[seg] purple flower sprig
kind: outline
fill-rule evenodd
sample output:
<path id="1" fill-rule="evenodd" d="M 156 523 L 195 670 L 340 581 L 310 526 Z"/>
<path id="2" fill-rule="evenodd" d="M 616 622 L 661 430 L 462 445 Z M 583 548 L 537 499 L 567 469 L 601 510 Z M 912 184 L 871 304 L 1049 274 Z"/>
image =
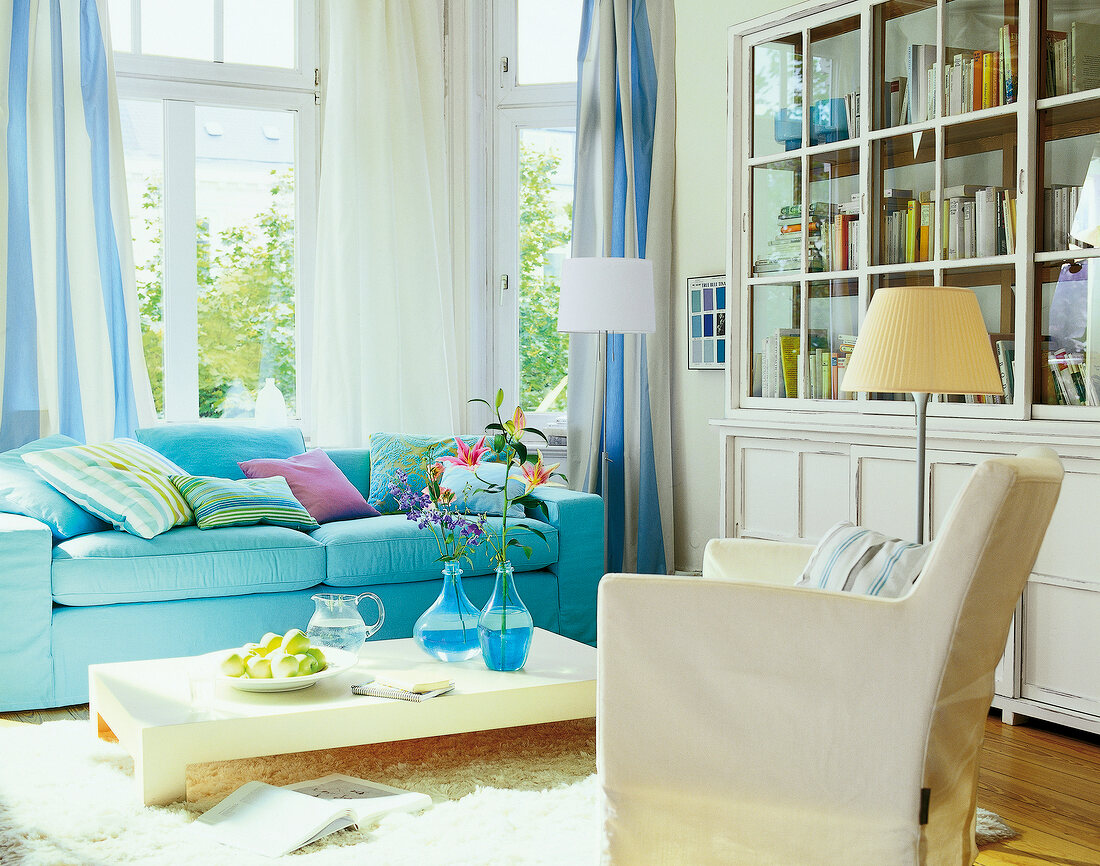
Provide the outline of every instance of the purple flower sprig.
<path id="1" fill-rule="evenodd" d="M 485 540 L 484 515 L 467 516 L 439 507 L 454 502 L 454 492 L 439 485 L 443 468 L 437 463 L 428 470 L 428 484 L 422 491 L 414 491 L 410 486 L 407 473 L 399 469 L 395 474 L 397 481 L 390 484 L 390 490 L 398 504 L 399 510 L 405 512 L 408 520 L 415 522 L 418 528 L 431 530 L 440 552 L 439 562 L 457 562 L 463 559 L 471 561 L 471 551 Z"/>

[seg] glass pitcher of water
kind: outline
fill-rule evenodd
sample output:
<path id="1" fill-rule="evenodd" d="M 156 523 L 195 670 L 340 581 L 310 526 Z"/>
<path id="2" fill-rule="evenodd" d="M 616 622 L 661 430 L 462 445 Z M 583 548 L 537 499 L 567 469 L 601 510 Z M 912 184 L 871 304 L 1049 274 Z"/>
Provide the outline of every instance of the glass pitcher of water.
<path id="1" fill-rule="evenodd" d="M 358 653 L 367 638 L 374 634 L 384 624 L 385 612 L 381 599 L 373 593 L 367 592 L 358 595 L 318 594 L 311 596 L 316 606 L 315 611 L 308 624 L 306 634 L 313 645 L 334 647 Z M 368 627 L 358 610 L 358 603 L 365 598 L 369 598 L 378 606 L 378 620 Z"/>

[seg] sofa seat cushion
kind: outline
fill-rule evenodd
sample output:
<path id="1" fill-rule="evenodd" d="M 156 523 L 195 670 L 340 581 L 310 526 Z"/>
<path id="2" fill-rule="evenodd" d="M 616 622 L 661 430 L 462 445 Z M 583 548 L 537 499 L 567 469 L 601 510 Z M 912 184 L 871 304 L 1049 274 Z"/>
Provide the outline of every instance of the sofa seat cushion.
<path id="1" fill-rule="evenodd" d="M 412 582 L 438 578 L 442 570 L 437 543 L 428 529 L 421 530 L 402 513 L 326 524 L 311 534 L 312 538 L 323 543 L 327 551 L 327 584 L 331 586 L 353 586 Z M 553 526 L 528 518 L 510 522 L 509 536 L 532 548 L 530 560 L 514 547 L 510 558 L 516 572 L 540 570 L 556 562 L 558 557 L 558 534 Z M 465 576 L 488 574 L 495 570 L 491 562 L 491 548 L 484 543 L 474 550 L 473 565 L 464 561 L 462 567 Z M 527 525 L 536 528 L 546 536 L 545 542 L 529 531 Z M 500 522 L 498 518 L 488 518 L 489 527 L 499 530 Z"/>
<path id="2" fill-rule="evenodd" d="M 87 534 L 56 544 L 53 555 L 53 596 L 56 603 L 64 605 L 92 605 L 225 596 L 304 589 L 323 583 L 325 576 L 325 550 L 321 544 L 301 532 L 276 526 L 232 527 L 207 531 L 192 526 L 180 527 L 149 540 L 114 531 Z"/>

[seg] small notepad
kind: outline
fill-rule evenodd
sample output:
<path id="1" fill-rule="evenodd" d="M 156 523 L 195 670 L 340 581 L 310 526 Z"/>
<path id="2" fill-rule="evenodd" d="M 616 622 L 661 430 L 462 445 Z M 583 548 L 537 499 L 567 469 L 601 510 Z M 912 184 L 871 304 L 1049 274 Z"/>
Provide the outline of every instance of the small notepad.
<path id="1" fill-rule="evenodd" d="M 454 682 L 450 681 L 446 686 L 427 692 L 416 692 L 389 686 L 375 682 L 351 686 L 353 693 L 361 695 L 402 700 L 414 702 L 421 702 L 448 692 L 454 689 Z"/>

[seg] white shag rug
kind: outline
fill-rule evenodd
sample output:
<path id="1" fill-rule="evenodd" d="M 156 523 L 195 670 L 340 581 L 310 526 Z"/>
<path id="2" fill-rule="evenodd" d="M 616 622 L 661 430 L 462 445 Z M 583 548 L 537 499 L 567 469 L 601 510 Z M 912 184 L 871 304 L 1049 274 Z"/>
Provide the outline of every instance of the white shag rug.
<path id="1" fill-rule="evenodd" d="M 280 860 L 303 864 L 369 864 L 376 866 L 481 866 L 485 864 L 582 866 L 599 862 L 599 799 L 594 767 L 594 722 L 584 721 L 391 744 L 391 751 L 361 747 L 194 766 L 188 772 L 188 801 L 165 807 L 143 807 L 138 800 L 131 759 L 119 745 L 95 739 L 87 722 L 61 722 L 0 728 L 0 863 L 26 866 L 108 866 L 137 863 L 155 866 L 271 864 L 273 860 L 211 842 L 189 826 L 195 817 L 250 778 L 281 784 L 339 771 L 430 793 L 436 805 L 420 815 L 391 815 L 372 827 L 337 832 Z M 979 809 L 979 843 L 1016 835 L 992 814 Z"/>

